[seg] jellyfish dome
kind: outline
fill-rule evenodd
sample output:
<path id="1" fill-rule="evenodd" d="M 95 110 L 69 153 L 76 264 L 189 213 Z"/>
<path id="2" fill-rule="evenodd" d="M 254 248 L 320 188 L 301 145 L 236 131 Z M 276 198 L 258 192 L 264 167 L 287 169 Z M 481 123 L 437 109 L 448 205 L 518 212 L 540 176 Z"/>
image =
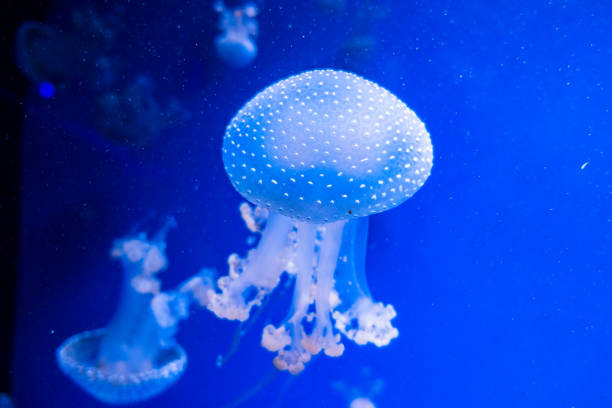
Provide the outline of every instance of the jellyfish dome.
<path id="1" fill-rule="evenodd" d="M 317 223 L 323 223 L 381 212 L 401 204 L 421 187 L 429 175 L 432 165 L 432 144 L 424 125 L 412 110 L 390 92 L 374 83 L 351 73 L 332 70 L 317 70 L 303 73 L 280 81 L 260 92 L 237 113 L 227 128 L 223 144 L 223 159 L 226 171 L 234 187 L 249 201 L 292 218 Z"/>
<path id="2" fill-rule="evenodd" d="M 396 315 L 393 306 L 374 301 L 368 289 L 365 274 L 365 259 L 369 216 L 395 207 L 413 195 L 426 181 L 432 168 L 433 152 L 429 134 L 416 114 L 390 92 L 372 82 L 351 73 L 328 69 L 304 72 L 273 84 L 258 94 L 241 109 L 227 126 L 222 149 L 225 169 L 235 189 L 257 207 L 241 206 L 241 213 L 249 229 L 262 234 L 258 246 L 241 259 L 236 253 L 229 257 L 229 275 L 218 279 L 217 287 L 209 290 L 207 307 L 219 317 L 245 321 L 251 312 L 278 284 L 283 273 L 296 277 L 292 309 L 280 326 L 268 325 L 263 329 L 262 346 L 278 354 L 273 361 L 277 368 L 297 375 L 312 356 L 322 351 L 329 356 L 340 356 L 344 350 L 340 333 L 360 345 L 373 344 L 380 347 L 388 344 L 399 333 L 390 322 Z"/>
<path id="3" fill-rule="evenodd" d="M 181 376 L 185 368 L 187 359 L 185 351 L 178 345 L 168 349 L 157 355 L 148 368 L 135 371 L 109 369 L 104 367 L 99 358 L 101 344 L 107 333 L 105 329 L 96 330 L 83 332 L 69 338 L 59 347 L 57 356 L 60 368 L 67 375 L 90 394 L 102 401 L 111 404 L 122 404 L 143 401 L 157 395 L 165 390 Z"/>
<path id="4" fill-rule="evenodd" d="M 174 341 L 178 319 L 186 316 L 189 299 L 160 291 L 160 282 L 155 275 L 167 267 L 164 238 L 166 231 L 174 222 L 172 218 L 153 239 L 149 240 L 144 233 L 118 240 L 111 251 L 111 257 L 121 260 L 124 268 L 124 280 L 120 302 L 114 317 L 106 328 L 82 332 L 67 339 L 57 350 L 57 361 L 61 370 L 88 393 L 105 403 L 120 404 L 144 401 L 164 391 L 178 380 L 186 368 L 187 356 L 183 348 Z"/>

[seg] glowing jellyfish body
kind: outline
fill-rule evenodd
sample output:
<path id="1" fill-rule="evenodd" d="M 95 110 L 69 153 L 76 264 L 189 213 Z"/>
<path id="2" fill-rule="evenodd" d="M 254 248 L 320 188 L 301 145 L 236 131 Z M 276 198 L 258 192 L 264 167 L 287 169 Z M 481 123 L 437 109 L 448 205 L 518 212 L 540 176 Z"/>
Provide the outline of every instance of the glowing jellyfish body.
<path id="1" fill-rule="evenodd" d="M 257 55 L 258 49 L 255 39 L 258 34 L 258 24 L 255 18 L 257 14 L 257 7 L 252 3 L 248 3 L 241 7 L 232 10 L 227 8 L 221 0 L 215 3 L 214 9 L 221 14 L 219 26 L 223 33 L 215 38 L 215 45 L 218 56 L 226 63 L 234 68 L 241 68 L 250 65 Z"/>
<path id="2" fill-rule="evenodd" d="M 12 400 L 8 394 L 4 393 L 0 393 L 0 408 L 14 408 L 14 404 L 13 404 Z"/>
<path id="3" fill-rule="evenodd" d="M 58 363 L 63 372 L 94 397 L 107 403 L 118 404 L 142 401 L 161 393 L 175 382 L 183 373 L 187 363 L 186 352 L 173 340 L 178 321 L 187 316 L 190 298 L 195 292 L 189 290 L 194 287 L 193 281 L 176 292 L 166 293 L 160 291 L 160 282 L 155 275 L 167 266 L 164 238 L 167 229 L 174 221 L 170 221 L 153 240 L 148 240 L 145 234 L 118 240 L 111 251 L 111 257 L 121 260 L 125 273 L 121 299 L 114 317 L 106 328 L 81 333 L 67 339 L 57 350 Z"/>
<path id="4" fill-rule="evenodd" d="M 296 75 L 275 83 L 258 94 L 239 111 L 228 125 L 223 144 L 223 159 L 226 172 L 237 191 L 257 206 L 254 213 L 247 205 L 240 208 L 249 229 L 263 233 L 258 246 L 243 259 L 234 254 L 229 258 L 230 274 L 217 280 L 217 291 L 210 290 L 208 308 L 219 317 L 244 321 L 249 317 L 250 310 L 275 288 L 283 272 L 296 276 L 292 311 L 280 326 L 269 325 L 264 328 L 262 346 L 277 353 L 274 362 L 277 368 L 296 374 L 313 355 L 321 351 L 330 356 L 340 356 L 344 349 L 339 332 L 359 344 L 387 345 L 399 332 L 390 324 L 395 315 L 394 307 L 375 302 L 370 295 L 365 278 L 365 256 L 368 222 L 367 216 L 395 207 L 414 194 L 426 181 L 432 166 L 433 152 L 429 134 L 415 113 L 389 91 L 357 75 L 335 70 L 315 70 Z M 305 330 L 305 322 L 314 323 L 311 331 Z"/>
<path id="5" fill-rule="evenodd" d="M 368 398 L 359 397 L 351 401 L 349 408 L 376 408 L 376 407 L 372 401 Z"/>

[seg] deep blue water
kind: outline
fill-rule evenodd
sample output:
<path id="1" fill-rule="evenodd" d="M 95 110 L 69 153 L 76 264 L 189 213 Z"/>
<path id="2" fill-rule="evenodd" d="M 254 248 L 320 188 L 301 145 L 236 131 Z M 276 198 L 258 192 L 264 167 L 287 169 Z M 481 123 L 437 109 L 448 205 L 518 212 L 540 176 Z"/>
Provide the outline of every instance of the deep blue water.
<path id="1" fill-rule="evenodd" d="M 83 330 L 106 326 L 116 306 L 121 278 L 120 266 L 109 258 L 110 243 L 129 232 L 154 229 L 164 215 L 175 215 L 179 226 L 168 234 L 169 269 L 161 275 L 165 286 L 172 287 L 207 265 L 226 272 L 226 258 L 231 252 L 245 253 L 248 234 L 236 210 L 242 199 L 227 180 L 221 161 L 221 144 L 225 126 L 240 107 L 257 92 L 277 80 L 308 69 L 328 67 L 351 70 L 391 90 L 418 114 L 429 130 L 434 147 L 434 170 L 424 187 L 401 207 L 371 217 L 367 258 L 368 280 L 375 299 L 395 305 L 400 336 L 385 348 L 349 344 L 342 358 L 316 357 L 301 375 L 274 374 L 273 354 L 259 347 L 261 329 L 265 322 L 279 322 L 287 312 L 291 290 L 275 294 L 226 367 L 215 367 L 216 356 L 228 350 L 237 324 L 216 319 L 208 310 L 195 311 L 176 336 L 190 357 L 187 371 L 177 384 L 142 407 L 222 407 L 263 384 L 241 407 L 349 407 L 346 398 L 331 385 L 338 380 L 368 392 L 368 381 L 382 378 L 385 387 L 372 398 L 377 407 L 612 407 L 612 255 L 612 120 L 610 114 L 612 95 L 612 7 L 604 1 L 473 2 L 435 1 L 350 1 L 341 13 L 325 14 L 312 2 L 266 1 L 260 4 L 258 55 L 251 67 L 235 70 L 222 65 L 213 48 L 217 17 L 208 2 L 134 2 L 94 7 L 98 16 L 114 15 L 112 27 L 117 37 L 106 49 L 77 41 L 78 58 L 62 61 L 65 72 L 78 72 L 48 100 L 40 97 L 34 84 L 24 127 L 19 291 L 13 374 L 15 407 L 103 407 L 64 376 L 55 363 L 55 350 L 64 339 Z M 96 103 L 105 71 L 126 88 L 141 76 L 152 82 L 152 94 L 164 109 L 175 98 L 187 114 L 181 123 L 159 129 L 149 143 L 127 143 L 99 124 Z M 370 38 L 370 50 L 359 57 L 339 57 L 341 44 L 364 31 Z M 47 23 L 70 32 L 72 7 L 59 6 Z M 111 56 L 111 68 L 84 69 L 80 63 L 99 54 Z M 124 122 L 119 124 L 111 111 L 103 114 L 113 129 L 132 129 Z M 73 43 L 63 39 L 57 50 L 69 49 Z"/>

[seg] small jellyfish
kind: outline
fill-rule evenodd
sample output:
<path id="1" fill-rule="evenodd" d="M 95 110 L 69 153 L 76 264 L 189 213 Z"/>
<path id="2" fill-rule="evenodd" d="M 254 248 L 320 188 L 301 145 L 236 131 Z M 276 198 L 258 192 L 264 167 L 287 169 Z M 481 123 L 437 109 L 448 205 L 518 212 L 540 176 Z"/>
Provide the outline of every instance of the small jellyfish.
<path id="1" fill-rule="evenodd" d="M 233 10 L 226 7 L 223 1 L 217 1 L 213 8 L 221 15 L 219 24 L 219 28 L 223 32 L 215 38 L 215 46 L 219 57 L 230 66 L 234 68 L 241 68 L 250 65 L 256 56 L 258 51 L 257 45 L 254 41 L 258 34 L 258 24 L 255 18 L 258 12 L 256 5 L 249 2 L 242 6 Z"/>
<path id="2" fill-rule="evenodd" d="M 233 253 L 228 259 L 229 275 L 219 278 L 216 288 L 209 289 L 208 308 L 220 318 L 246 321 L 253 307 L 261 305 L 262 301 L 278 284 L 283 272 L 295 277 L 292 310 L 280 326 L 268 325 L 263 329 L 262 346 L 278 354 L 273 361 L 277 368 L 295 374 L 301 372 L 312 356 L 322 351 L 329 356 L 340 356 L 344 350 L 340 333 L 359 344 L 386 345 L 399 334 L 390 322 L 396 315 L 393 306 L 374 301 L 367 287 L 365 268 L 368 216 L 393 208 L 412 196 L 426 181 L 433 165 L 433 150 L 428 132 L 415 113 L 390 92 L 374 83 L 351 73 L 328 69 L 310 71 L 281 80 L 260 92 L 239 111 L 227 126 L 222 149 L 225 170 L 236 190 L 257 207 L 253 214 L 242 205 L 241 213 L 251 231 L 262 233 L 258 244 L 244 259 Z"/>
<path id="3" fill-rule="evenodd" d="M 0 393 L 0 408 L 14 408 L 14 405 L 11 398 L 8 394 L 1 392 Z"/>
<path id="4" fill-rule="evenodd" d="M 362 367 L 360 374 L 361 380 L 360 378 L 359 384 L 351 384 L 345 381 L 337 381 L 332 383 L 332 387 L 343 395 L 348 404 L 349 408 L 374 408 L 376 407 L 372 399 L 382 391 L 385 385 L 384 379 L 378 378 L 372 378 L 371 370 L 367 367 Z"/>
<path id="5" fill-rule="evenodd" d="M 351 401 L 349 408 L 376 408 L 376 407 L 372 401 L 369 398 L 359 397 Z"/>
<path id="6" fill-rule="evenodd" d="M 189 113 L 175 100 L 171 100 L 165 107 L 160 104 L 158 99 L 154 94 L 154 84 L 151 78 L 141 75 L 122 87 L 118 86 L 113 90 L 102 94 L 95 99 L 95 126 L 109 139 L 138 148 L 146 147 L 154 143 L 162 131 L 169 127 L 178 125 L 186 121 L 189 117 Z"/>
<path id="7" fill-rule="evenodd" d="M 37 84 L 48 83 L 52 83 L 56 84 L 66 82 L 69 76 L 66 72 L 65 64 L 73 60 L 72 55 L 59 44 L 66 44 L 66 36 L 62 34 L 49 25 L 39 22 L 25 22 L 18 30 L 15 48 L 17 66 L 22 70 L 31 81 Z"/>
<path id="8" fill-rule="evenodd" d="M 167 229 L 174 225 L 174 220 L 170 219 L 153 239 L 149 240 L 144 233 L 115 241 L 110 256 L 121 261 L 124 269 L 124 278 L 122 292 L 118 308 L 109 325 L 105 328 L 84 332 L 68 338 L 57 350 L 57 361 L 62 371 L 86 391 L 100 400 L 112 404 L 130 403 L 146 400 L 162 392 L 178 380 L 184 371 L 187 363 L 187 354 L 174 340 L 178 321 L 187 317 L 189 304 L 193 299 L 204 305 L 207 301 L 204 288 L 211 286 L 204 281 L 210 280 L 209 272 L 205 270 L 180 286 L 178 290 L 169 293 L 161 292 L 161 284 L 156 275 L 167 267 L 164 242 Z"/>

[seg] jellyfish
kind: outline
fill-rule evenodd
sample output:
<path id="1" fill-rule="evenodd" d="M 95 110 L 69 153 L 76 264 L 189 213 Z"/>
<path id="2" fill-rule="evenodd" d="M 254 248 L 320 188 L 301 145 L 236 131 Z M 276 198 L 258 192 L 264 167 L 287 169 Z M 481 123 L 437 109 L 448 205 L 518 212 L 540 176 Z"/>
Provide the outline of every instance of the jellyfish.
<path id="1" fill-rule="evenodd" d="M 380 347 L 388 344 L 399 333 L 390 322 L 396 315 L 393 306 L 374 301 L 367 286 L 365 271 L 368 216 L 394 208 L 416 193 L 429 176 L 433 163 L 433 150 L 429 135 L 423 122 L 396 96 L 373 82 L 351 73 L 329 69 L 306 71 L 282 80 L 261 91 L 238 112 L 226 128 L 222 150 L 224 167 L 234 188 L 254 206 L 241 205 L 241 214 L 249 229 L 260 234 L 259 243 L 243 259 L 234 253 L 228 257 L 229 274 L 218 279 L 216 286 L 208 289 L 208 308 L 220 318 L 247 321 L 253 307 L 259 306 L 278 284 L 283 272 L 295 278 L 292 306 L 288 315 L 279 326 L 267 325 L 263 330 L 261 346 L 275 353 L 274 365 L 293 374 L 301 372 L 311 357 L 323 351 L 327 356 L 340 356 L 344 350 L 340 334 L 360 345 L 373 344 Z"/>
<path id="2" fill-rule="evenodd" d="M 317 0 L 316 4 L 322 13 L 327 14 L 337 14 L 341 12 L 345 11 L 347 4 L 347 0 Z"/>
<path id="3" fill-rule="evenodd" d="M 162 106 L 154 93 L 154 82 L 149 76 L 139 75 L 131 82 L 122 87 L 118 86 L 114 89 L 97 97 L 95 101 L 95 125 L 108 138 L 132 146 L 140 148 L 146 147 L 152 144 L 166 128 L 178 125 L 188 120 L 190 115 L 177 100 L 173 99 L 166 106 Z"/>
<path id="4" fill-rule="evenodd" d="M 14 405 L 10 396 L 6 393 L 0 392 L 0 408 L 12 408 L 15 406 Z"/>
<path id="5" fill-rule="evenodd" d="M 369 398 L 359 397 L 351 401 L 349 408 L 376 408 L 376 407 L 372 401 Z"/>
<path id="6" fill-rule="evenodd" d="M 258 24 L 255 18 L 258 12 L 257 8 L 254 4 L 250 2 L 238 8 L 232 10 L 227 8 L 222 1 L 217 1 L 213 8 L 221 15 L 219 25 L 219 29 L 223 31 L 215 40 L 215 46 L 219 57 L 226 63 L 234 68 L 241 68 L 250 65 L 256 56 L 258 51 L 257 45 L 254 41 L 258 34 Z"/>
<path id="7" fill-rule="evenodd" d="M 67 81 L 69 76 L 66 72 L 66 68 L 64 63 L 73 61 L 72 56 L 69 51 L 58 45 L 66 43 L 66 36 L 61 34 L 49 25 L 39 22 L 25 22 L 18 30 L 15 49 L 17 66 L 22 70 L 31 81 L 37 84 L 48 83 L 61 83 Z"/>
<path id="8" fill-rule="evenodd" d="M 23 23 L 17 32 L 15 50 L 17 65 L 35 85 L 47 84 L 52 85 L 57 91 L 71 89 L 74 96 L 74 90 L 90 89 L 94 90 L 112 85 L 118 75 L 112 62 L 115 58 L 109 56 L 116 41 L 116 32 L 120 29 L 116 18 L 112 14 L 100 15 L 90 8 L 73 11 L 71 24 L 60 27 L 33 21 Z M 40 96 L 47 97 L 42 92 Z"/>
<path id="9" fill-rule="evenodd" d="M 169 219 L 153 239 L 148 239 L 145 232 L 115 241 L 110 256 L 121 261 L 125 270 L 121 297 L 117 311 L 107 327 L 78 334 L 67 339 L 57 350 L 58 365 L 64 373 L 91 395 L 106 403 L 118 404 L 142 401 L 153 397 L 164 391 L 178 380 L 186 368 L 187 360 L 186 352 L 174 339 L 179 321 L 188 317 L 190 302 L 196 302 L 205 305 L 207 301 L 205 289 L 210 286 L 210 270 L 204 270 L 181 285 L 175 291 L 161 292 L 161 283 L 156 275 L 167 267 L 165 236 L 168 229 L 176 224 L 174 219 Z"/>
<path id="10" fill-rule="evenodd" d="M 373 378 L 371 370 L 369 367 L 362 367 L 360 371 L 360 379 L 359 384 L 351 384 L 345 381 L 336 381 L 332 383 L 333 389 L 341 393 L 347 402 L 349 407 L 350 408 L 376 408 L 372 398 L 381 393 L 386 384 L 382 378 Z"/>

